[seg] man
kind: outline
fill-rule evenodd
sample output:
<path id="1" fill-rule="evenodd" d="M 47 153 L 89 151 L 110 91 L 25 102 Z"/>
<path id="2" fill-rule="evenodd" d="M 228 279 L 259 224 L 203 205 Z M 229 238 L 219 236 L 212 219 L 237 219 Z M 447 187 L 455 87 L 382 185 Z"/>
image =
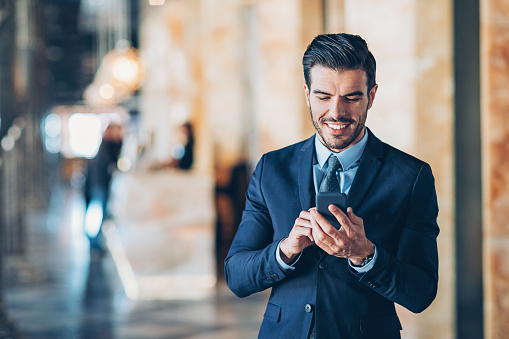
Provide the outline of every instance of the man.
<path id="1" fill-rule="evenodd" d="M 401 326 L 393 303 L 398 303 L 413 312 L 421 312 L 429 306 L 436 296 L 438 279 L 438 259 L 436 239 L 439 229 L 436 222 L 438 210 L 433 174 L 429 165 L 382 142 L 365 125 L 367 112 L 372 106 L 378 86 L 375 80 L 375 61 L 364 40 L 358 36 L 346 34 L 327 34 L 316 37 L 308 47 L 303 58 L 305 93 L 316 135 L 304 141 L 264 155 L 256 167 L 246 195 L 247 200 L 242 220 L 225 262 L 225 273 L 228 286 L 240 298 L 268 288 L 272 289 L 259 334 L 259 338 L 400 338 Z M 347 194 L 349 206 L 346 213 L 332 204 L 329 208 L 341 226 L 337 229 L 315 209 L 315 197 L 329 171 L 342 192 Z"/>

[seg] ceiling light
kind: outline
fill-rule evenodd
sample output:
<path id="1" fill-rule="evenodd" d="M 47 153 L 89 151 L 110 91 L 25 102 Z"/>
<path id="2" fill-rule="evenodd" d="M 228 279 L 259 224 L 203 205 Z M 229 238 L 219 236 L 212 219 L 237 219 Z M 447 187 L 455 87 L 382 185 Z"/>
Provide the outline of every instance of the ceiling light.
<path id="1" fill-rule="evenodd" d="M 150 5 L 153 6 L 159 6 L 164 5 L 165 1 L 166 0 L 149 0 Z"/>

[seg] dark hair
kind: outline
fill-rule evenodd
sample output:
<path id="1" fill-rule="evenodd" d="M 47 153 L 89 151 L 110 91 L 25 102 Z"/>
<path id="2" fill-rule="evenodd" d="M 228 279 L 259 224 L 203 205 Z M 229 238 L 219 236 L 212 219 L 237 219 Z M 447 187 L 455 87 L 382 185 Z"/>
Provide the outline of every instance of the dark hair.
<path id="1" fill-rule="evenodd" d="M 311 68 L 317 64 L 321 66 L 336 70 L 345 69 L 351 70 L 362 69 L 366 72 L 368 93 L 376 83 L 376 62 L 372 54 L 369 50 L 366 41 L 358 35 L 354 35 L 342 33 L 340 34 L 324 34 L 316 36 L 306 49 L 302 62 L 306 84 L 310 89 L 311 83 Z"/>

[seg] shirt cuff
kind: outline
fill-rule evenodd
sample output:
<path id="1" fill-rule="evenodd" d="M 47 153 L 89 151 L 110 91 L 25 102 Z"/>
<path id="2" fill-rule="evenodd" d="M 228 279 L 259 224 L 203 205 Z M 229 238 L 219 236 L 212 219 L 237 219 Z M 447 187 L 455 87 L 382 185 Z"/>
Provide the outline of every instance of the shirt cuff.
<path id="1" fill-rule="evenodd" d="M 280 245 L 282 241 L 286 239 L 287 238 L 283 238 L 278 244 L 276 250 L 276 259 L 278 264 L 283 270 L 288 271 L 292 271 L 296 268 L 294 266 L 300 258 L 302 254 L 302 251 L 298 256 L 291 264 L 291 265 L 286 264 L 282 259 L 280 253 Z"/>
<path id="2" fill-rule="evenodd" d="M 375 250 L 374 252 L 373 259 L 366 265 L 362 267 L 357 267 L 353 266 L 350 260 L 348 260 L 349 266 L 359 273 L 365 273 L 369 271 L 373 267 L 375 262 L 377 258 L 378 252 L 377 247 L 378 246 L 374 245 Z"/>

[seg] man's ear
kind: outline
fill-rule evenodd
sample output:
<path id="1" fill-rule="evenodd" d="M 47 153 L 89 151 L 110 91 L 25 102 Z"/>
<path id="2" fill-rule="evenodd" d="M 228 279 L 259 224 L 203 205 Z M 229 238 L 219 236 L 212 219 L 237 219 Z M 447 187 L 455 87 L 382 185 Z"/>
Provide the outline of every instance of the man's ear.
<path id="1" fill-rule="evenodd" d="M 305 93 L 306 99 L 306 103 L 308 107 L 310 107 L 310 103 L 309 98 L 310 93 L 309 89 L 305 83 L 304 84 Z"/>
<path id="2" fill-rule="evenodd" d="M 375 99 L 376 91 L 377 93 L 378 84 L 375 84 L 370 91 L 368 95 L 369 99 L 368 109 L 370 109 L 372 107 L 374 99 Z"/>

